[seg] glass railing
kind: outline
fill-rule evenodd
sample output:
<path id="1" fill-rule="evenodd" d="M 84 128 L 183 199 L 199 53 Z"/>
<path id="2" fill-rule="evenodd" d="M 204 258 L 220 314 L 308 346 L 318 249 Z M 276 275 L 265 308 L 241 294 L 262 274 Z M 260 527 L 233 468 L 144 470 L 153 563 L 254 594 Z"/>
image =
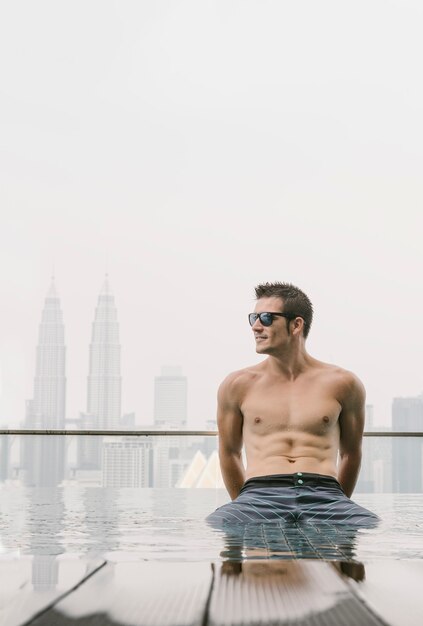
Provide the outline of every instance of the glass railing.
<path id="1" fill-rule="evenodd" d="M 121 430 L 96 430 L 0 429 L 0 482 L 12 486 L 42 487 L 73 485 L 122 488 L 201 488 L 224 489 L 217 452 L 217 430 L 149 430 L 145 429 Z M 362 466 L 355 493 L 423 493 L 423 432 L 370 431 L 364 434 Z"/>
<path id="2" fill-rule="evenodd" d="M 95 431 L 2 429 L 0 433 L 0 481 L 11 485 L 31 487 L 56 487 L 60 485 L 80 485 L 89 487 L 138 488 L 223 488 L 217 452 L 217 437 L 214 431 L 137 430 Z"/>

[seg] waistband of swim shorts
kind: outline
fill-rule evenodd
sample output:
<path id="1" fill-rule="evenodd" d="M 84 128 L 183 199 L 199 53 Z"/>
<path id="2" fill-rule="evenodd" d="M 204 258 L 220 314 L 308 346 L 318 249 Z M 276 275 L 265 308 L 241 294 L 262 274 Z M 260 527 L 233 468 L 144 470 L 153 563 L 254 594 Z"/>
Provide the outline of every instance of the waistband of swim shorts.
<path id="1" fill-rule="evenodd" d="M 248 479 L 240 490 L 240 494 L 251 489 L 282 487 L 300 487 L 304 486 L 315 487 L 326 487 L 337 488 L 343 493 L 342 487 L 337 479 L 331 476 L 312 473 L 300 472 L 289 474 L 283 474 L 259 476 Z"/>

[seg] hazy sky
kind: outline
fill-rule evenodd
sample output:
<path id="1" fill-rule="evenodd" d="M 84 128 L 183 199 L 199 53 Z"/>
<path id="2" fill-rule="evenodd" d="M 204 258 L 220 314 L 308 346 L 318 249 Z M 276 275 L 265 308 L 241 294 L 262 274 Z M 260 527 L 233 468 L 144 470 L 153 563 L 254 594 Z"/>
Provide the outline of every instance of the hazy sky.
<path id="1" fill-rule="evenodd" d="M 1 373 L 0 422 L 18 426 L 25 414 L 25 399 L 32 397 L 38 325 L 53 266 L 64 315 L 67 351 L 67 417 L 86 409 L 89 340 L 97 297 L 107 267 L 117 304 L 122 348 L 123 412 L 136 411 L 138 423 L 152 421 L 154 377 L 163 365 L 181 365 L 189 384 L 189 425 L 193 427 L 214 416 L 216 388 L 226 373 L 258 361 L 246 315 L 253 307 L 253 287 L 259 281 L 288 280 L 304 289 L 315 305 L 315 321 L 307 345 L 312 355 L 355 371 L 364 382 L 378 422 L 389 424 L 392 396 L 420 394 L 423 390 L 422 283 L 422 247 L 423 83 L 421 77 L 423 10 L 421 1 L 209 1 L 135 1 L 9 2 L 0 8 L 0 179 Z"/>

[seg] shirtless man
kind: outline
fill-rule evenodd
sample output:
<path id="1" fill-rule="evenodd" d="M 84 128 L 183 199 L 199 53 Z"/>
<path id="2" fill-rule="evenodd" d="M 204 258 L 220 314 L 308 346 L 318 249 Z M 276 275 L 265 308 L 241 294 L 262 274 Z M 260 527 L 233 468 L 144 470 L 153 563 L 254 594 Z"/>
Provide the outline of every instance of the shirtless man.
<path id="1" fill-rule="evenodd" d="M 258 364 L 230 374 L 219 387 L 218 398 L 219 455 L 223 479 L 233 502 L 219 508 L 207 518 L 210 523 L 265 521 L 270 520 L 332 522 L 371 525 L 379 518 L 350 500 L 360 469 L 362 436 L 364 425 L 365 391 L 361 382 L 354 374 L 339 367 L 321 362 L 307 354 L 305 343 L 312 323 L 313 309 L 309 299 L 299 288 L 287 283 L 266 283 L 256 287 L 256 307 L 249 317 L 258 353 L 268 357 Z M 244 445 L 247 464 L 244 469 L 241 453 Z"/>

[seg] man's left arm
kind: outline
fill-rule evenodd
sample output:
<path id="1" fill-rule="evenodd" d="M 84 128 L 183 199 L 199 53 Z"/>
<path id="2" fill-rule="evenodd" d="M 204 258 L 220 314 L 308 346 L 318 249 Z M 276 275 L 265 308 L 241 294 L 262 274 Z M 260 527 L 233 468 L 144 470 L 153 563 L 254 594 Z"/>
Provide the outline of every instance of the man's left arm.
<path id="1" fill-rule="evenodd" d="M 365 390 L 363 385 L 359 379 L 350 373 L 349 378 L 346 382 L 345 391 L 343 395 L 342 409 L 339 420 L 340 428 L 340 448 L 339 446 L 340 459 L 338 469 L 338 480 L 347 496 L 351 497 L 358 477 L 361 463 L 362 451 L 362 439 L 364 427 L 365 415 Z"/>

